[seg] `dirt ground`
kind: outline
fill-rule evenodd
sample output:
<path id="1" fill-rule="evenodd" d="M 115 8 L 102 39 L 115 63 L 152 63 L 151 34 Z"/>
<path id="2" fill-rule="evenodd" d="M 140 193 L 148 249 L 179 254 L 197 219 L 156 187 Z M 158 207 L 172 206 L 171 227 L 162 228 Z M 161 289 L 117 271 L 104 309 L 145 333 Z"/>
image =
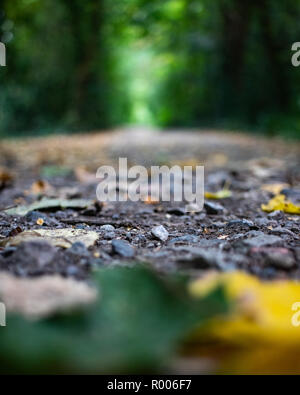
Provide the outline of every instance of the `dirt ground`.
<path id="1" fill-rule="evenodd" d="M 276 139 L 271 140 L 244 134 L 208 131 L 163 131 L 135 129 L 70 136 L 60 136 L 1 141 L 0 149 L 0 270 L 10 272 L 22 277 L 57 274 L 78 279 L 86 279 L 94 268 L 101 266 L 133 265 L 137 262 L 145 262 L 162 272 L 180 271 L 194 277 L 208 270 L 228 271 L 242 269 L 265 279 L 282 278 L 300 278 L 300 216 L 276 210 L 269 213 L 262 210 L 261 205 L 265 204 L 281 190 L 286 197 L 296 205 L 300 205 L 300 144 L 296 142 L 287 143 Z M 148 167 L 152 165 L 205 165 L 205 191 L 216 192 L 229 189 L 232 196 L 216 200 L 206 198 L 204 210 L 187 213 L 183 211 L 184 204 L 153 202 L 93 203 L 86 206 L 62 208 L 58 205 L 29 211 L 24 216 L 10 215 L 3 209 L 13 206 L 27 205 L 45 198 L 70 200 L 89 199 L 96 201 L 96 189 L 98 182 L 94 174 L 100 165 L 117 165 L 119 157 L 127 157 L 129 166 L 136 164 Z M 67 229 L 97 232 L 98 238 L 94 245 L 86 246 L 78 240 L 68 248 L 53 245 L 42 238 L 19 243 L 9 242 L 27 230 Z M 161 237 L 152 230 L 161 225 L 166 232 Z"/>

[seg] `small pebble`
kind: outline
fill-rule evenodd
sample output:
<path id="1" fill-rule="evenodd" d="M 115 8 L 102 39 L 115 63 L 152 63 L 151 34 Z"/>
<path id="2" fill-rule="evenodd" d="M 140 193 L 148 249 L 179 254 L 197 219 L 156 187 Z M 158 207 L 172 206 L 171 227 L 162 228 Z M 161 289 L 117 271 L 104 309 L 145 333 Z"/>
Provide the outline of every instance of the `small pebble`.
<path id="1" fill-rule="evenodd" d="M 165 241 L 167 241 L 169 234 L 167 230 L 161 225 L 152 228 L 151 232 L 154 237 L 164 242 Z"/>
<path id="2" fill-rule="evenodd" d="M 224 213 L 224 207 L 218 203 L 206 202 L 204 204 L 205 211 L 206 209 L 207 214 L 209 214 L 213 215 L 220 214 Z"/>
<path id="3" fill-rule="evenodd" d="M 127 241 L 121 240 L 113 240 L 112 243 L 112 252 L 121 256 L 125 258 L 130 258 L 134 257 L 135 253 L 134 249 Z"/>
<path id="4" fill-rule="evenodd" d="M 102 225 L 100 228 L 100 230 L 105 231 L 111 232 L 115 230 L 114 226 L 110 225 L 111 224 L 105 224 L 107 225 Z"/>
<path id="5" fill-rule="evenodd" d="M 167 213 L 170 214 L 178 216 L 182 216 L 186 215 L 186 210 L 183 208 L 171 208 L 167 210 Z"/>
<path id="6" fill-rule="evenodd" d="M 240 226 L 245 227 L 243 226 L 250 227 L 248 228 L 254 227 L 254 223 L 251 221 L 244 219 L 240 220 L 235 220 L 229 221 L 226 225 L 226 227 L 233 227 Z"/>

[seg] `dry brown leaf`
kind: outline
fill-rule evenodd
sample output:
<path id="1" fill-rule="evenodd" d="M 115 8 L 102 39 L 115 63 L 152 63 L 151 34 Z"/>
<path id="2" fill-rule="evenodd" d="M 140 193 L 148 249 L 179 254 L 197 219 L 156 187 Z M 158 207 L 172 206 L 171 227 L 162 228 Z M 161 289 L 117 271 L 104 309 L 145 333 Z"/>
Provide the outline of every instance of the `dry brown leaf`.
<path id="1" fill-rule="evenodd" d="M 65 248 L 70 248 L 74 242 L 80 242 L 84 244 L 87 248 L 94 245 L 99 238 L 99 234 L 94 231 L 90 231 L 82 229 L 65 228 L 63 229 L 55 229 L 51 230 L 45 229 L 40 229 L 29 231 L 25 231 L 13 237 L 8 238 L 0 242 L 0 246 L 16 246 L 24 242 L 36 240 L 42 240 L 46 241 L 55 246 Z"/>
<path id="2" fill-rule="evenodd" d="M 35 181 L 32 185 L 30 189 L 30 193 L 36 195 L 43 195 L 53 191 L 53 187 L 46 181 L 42 180 Z"/>
<path id="3" fill-rule="evenodd" d="M 0 167 L 0 186 L 3 187 L 9 184 L 13 181 L 14 177 L 12 173 L 7 169 L 2 167 Z"/>
<path id="4" fill-rule="evenodd" d="M 56 312 L 74 309 L 79 306 L 89 304 L 95 301 L 97 296 L 97 291 L 86 284 L 72 279 L 67 279 L 57 276 L 47 276 L 36 279 L 23 279 L 17 278 L 9 274 L 3 273 L 0 276 L 0 299 L 5 305 L 8 312 L 19 313 L 29 318 L 39 318 L 51 315 Z"/>
<path id="5" fill-rule="evenodd" d="M 75 175 L 79 182 L 83 183 L 84 184 L 95 184 L 98 182 L 96 177 L 96 173 L 92 173 L 87 170 L 83 167 L 77 167 L 74 172 L 75 172 Z"/>

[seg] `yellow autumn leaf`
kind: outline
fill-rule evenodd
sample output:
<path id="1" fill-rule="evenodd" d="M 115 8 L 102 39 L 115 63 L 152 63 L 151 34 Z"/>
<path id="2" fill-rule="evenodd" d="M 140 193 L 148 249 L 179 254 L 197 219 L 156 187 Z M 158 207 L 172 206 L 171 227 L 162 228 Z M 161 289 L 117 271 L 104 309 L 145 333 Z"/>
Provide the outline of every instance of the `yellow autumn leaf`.
<path id="1" fill-rule="evenodd" d="M 295 204 L 288 200 L 287 201 L 286 197 L 282 194 L 276 196 L 268 202 L 267 206 L 263 204 L 261 207 L 263 211 L 268 212 L 279 210 L 289 214 L 300 214 L 300 206 L 295 205 Z"/>
<path id="2" fill-rule="evenodd" d="M 221 371 L 244 373 L 272 373 L 289 372 L 300 373 L 300 283 L 285 281 L 263 282 L 253 276 L 240 272 L 233 272 L 220 274 L 214 273 L 195 281 L 190 284 L 190 293 L 195 297 L 204 296 L 216 287 L 222 285 L 234 306 L 232 313 L 225 317 L 213 320 L 203 333 L 201 332 L 201 341 L 207 344 L 215 344 L 211 348 L 204 346 L 205 356 L 217 355 L 221 362 Z M 216 346 L 218 350 L 225 348 L 228 352 L 219 356 Z M 201 346 L 198 342 L 198 353 L 200 354 Z"/>
<path id="3" fill-rule="evenodd" d="M 205 192 L 205 198 L 208 199 L 221 199 L 228 198 L 232 196 L 232 192 L 231 191 L 227 189 L 225 189 L 215 192 Z"/>
<path id="4" fill-rule="evenodd" d="M 250 336 L 263 340 L 280 339 L 286 341 L 292 341 L 296 339 L 300 343 L 300 327 L 298 330 L 292 323 L 293 314 L 292 307 L 295 303 L 300 302 L 300 283 L 289 281 L 262 282 L 255 277 L 241 272 L 231 272 L 233 273 L 211 274 L 203 279 L 193 282 L 190 286 L 190 291 L 193 296 L 202 296 L 219 285 L 223 285 L 230 300 L 237 304 L 233 317 L 226 321 L 226 325 L 222 325 L 217 328 L 216 333 L 220 336 L 226 338 L 231 338 L 239 341 Z"/>
<path id="5" fill-rule="evenodd" d="M 272 193 L 275 195 L 279 195 L 282 190 L 290 187 L 290 185 L 286 183 L 275 183 L 271 184 L 263 184 L 261 187 L 262 190 L 268 192 Z"/>

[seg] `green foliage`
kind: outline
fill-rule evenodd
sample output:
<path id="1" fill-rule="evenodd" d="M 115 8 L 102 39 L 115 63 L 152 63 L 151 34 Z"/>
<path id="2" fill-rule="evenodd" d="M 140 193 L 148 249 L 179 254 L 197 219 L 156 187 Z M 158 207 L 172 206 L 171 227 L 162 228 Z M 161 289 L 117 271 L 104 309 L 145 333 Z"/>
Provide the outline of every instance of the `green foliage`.
<path id="1" fill-rule="evenodd" d="M 36 322 L 31 322 L 16 316 L 7 316 L 7 327 L 1 328 L 0 347 L 0 373 L 137 373 L 158 371 L 175 352 L 189 333 L 210 318 L 226 312 L 228 307 L 223 291 L 219 289 L 201 300 L 191 300 L 186 293 L 186 280 L 180 277 L 172 277 L 165 281 L 149 270 L 140 266 L 135 268 L 116 268 L 99 270 L 94 279 L 100 295 L 98 302 L 93 306 L 80 312 L 62 315 Z"/>
<path id="2" fill-rule="evenodd" d="M 7 45 L 8 67 L 0 69 L 0 135 L 10 132 L 88 130 L 122 124 L 149 124 L 163 126 L 210 126 L 254 129 L 273 135 L 280 131 L 299 136 L 300 69 L 291 65 L 291 44 L 300 40 L 300 3 L 293 0 L 217 0 L 126 0 L 61 0 L 57 1 L 43 0 L 0 0 L 0 7 L 5 13 L 0 14 L 1 38 Z"/>

